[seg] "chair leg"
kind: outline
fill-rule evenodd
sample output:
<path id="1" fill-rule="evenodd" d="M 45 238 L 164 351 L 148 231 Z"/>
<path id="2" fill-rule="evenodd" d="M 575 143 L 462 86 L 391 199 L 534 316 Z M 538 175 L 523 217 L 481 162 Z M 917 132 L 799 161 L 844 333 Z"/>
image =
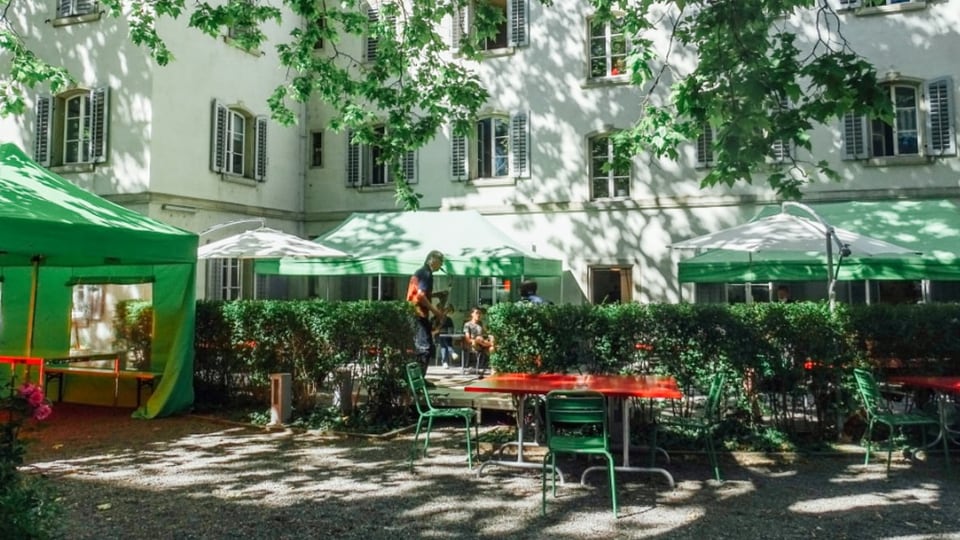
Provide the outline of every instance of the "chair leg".
<path id="1" fill-rule="evenodd" d="M 412 445 L 409 462 L 411 467 L 412 467 L 414 461 L 419 454 L 418 449 L 418 439 L 422 426 L 423 418 L 421 415 L 418 420 L 415 432 L 415 436 Z"/>
<path id="2" fill-rule="evenodd" d="M 868 465 L 870 457 L 872 440 L 872 432 L 874 421 L 871 419 L 868 423 L 866 435 L 866 448 L 864 465 Z"/>
<path id="3" fill-rule="evenodd" d="M 614 463 L 612 455 L 607 454 L 610 488 L 611 486 L 611 493 L 613 512 L 615 518 L 618 518 L 618 509 L 616 488 Z"/>
<path id="4" fill-rule="evenodd" d="M 545 516 L 546 512 L 546 479 L 547 461 L 551 456 L 549 452 L 544 456 L 541 471 L 541 492 L 542 498 L 541 511 L 541 515 Z"/>
<path id="5" fill-rule="evenodd" d="M 432 416 L 427 419 L 427 428 L 425 434 L 424 444 L 423 451 L 423 455 L 426 459 L 428 453 L 429 440 L 432 429 L 433 417 Z"/>
<path id="6" fill-rule="evenodd" d="M 465 427 L 466 441 L 468 464 L 468 469 L 472 471 L 472 460 L 471 435 L 470 436 L 471 418 L 466 416 L 465 417 Z M 479 440 L 477 443 L 479 444 Z"/>
<path id="7" fill-rule="evenodd" d="M 708 457 L 716 479 L 718 482 L 722 482 L 719 469 L 718 460 L 716 453 L 716 449 L 712 435 L 709 430 L 705 430 L 704 435 Z"/>
<path id="8" fill-rule="evenodd" d="M 650 467 L 656 467 L 656 456 L 657 440 L 658 436 L 659 426 L 655 423 L 653 426 L 653 432 L 651 440 L 650 449 Z"/>

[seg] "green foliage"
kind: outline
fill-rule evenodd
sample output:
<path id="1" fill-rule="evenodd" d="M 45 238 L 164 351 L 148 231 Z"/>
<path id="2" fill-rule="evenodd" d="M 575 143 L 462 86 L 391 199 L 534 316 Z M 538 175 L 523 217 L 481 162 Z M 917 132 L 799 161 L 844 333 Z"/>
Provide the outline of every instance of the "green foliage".
<path id="1" fill-rule="evenodd" d="M 852 51 L 838 30 L 841 22 L 828 3 L 814 0 L 664 1 L 592 0 L 600 21 L 622 14 L 626 31 L 632 36 L 628 59 L 631 81 L 647 94 L 637 105 L 645 112 L 635 126 L 615 137 L 616 163 L 642 152 L 676 160 L 678 145 L 696 138 L 708 124 L 714 129 L 714 165 L 703 181 L 704 186 L 750 182 L 759 172 L 782 197 L 798 198 L 811 168 L 832 179 L 840 177 L 822 161 L 806 163 L 794 158 L 768 164 L 774 144 L 786 141 L 798 148 L 810 149 L 809 133 L 814 123 L 829 122 L 849 110 L 887 119 L 893 115 L 890 100 L 878 86 L 875 69 Z M 162 19 L 188 16 L 188 25 L 218 40 L 230 29 L 231 42 L 249 51 L 258 51 L 268 43 L 262 27 L 292 16 L 298 23 L 285 41 L 274 45 L 290 78 L 275 89 L 268 101 L 274 119 L 286 126 L 298 120 L 294 105 L 318 97 L 333 109 L 328 127 L 352 132 L 354 143 L 378 145 L 380 158 L 395 179 L 397 204 L 415 210 L 421 197 L 403 177 L 402 156 L 428 143 L 445 123 L 451 125 L 455 134 L 468 135 L 489 95 L 466 60 L 481 59 L 484 41 L 494 35 L 503 13 L 488 4 L 457 0 L 445 4 L 418 0 L 402 9 L 399 3 L 382 3 L 378 18 L 367 17 L 366 4 L 353 0 L 337 3 L 284 0 L 283 8 L 253 0 L 187 4 L 184 0 L 102 0 L 109 16 L 125 18 L 130 27 L 130 38 L 163 67 L 174 58 L 156 29 Z M 72 82 L 67 72 L 40 59 L 31 52 L 10 19 L 0 15 L 0 49 L 11 57 L 10 77 L 0 81 L 0 114 L 23 113 L 23 89 L 47 83 L 55 94 Z M 441 22 L 469 5 L 475 10 L 455 55 L 450 53 Z M 807 32 L 818 37 L 811 50 L 803 50 L 795 44 L 797 36 L 784 23 L 790 16 L 806 13 L 816 26 Z M 356 57 L 345 44 L 361 43 L 369 38 L 377 44 L 375 59 Z M 668 101 L 654 96 L 664 72 L 673 71 L 675 80 Z M 656 49 L 655 32 L 672 32 L 670 54 Z M 674 57 L 695 52 L 697 57 L 693 70 Z M 318 51 L 314 45 L 322 38 L 326 46 Z"/>
<path id="2" fill-rule="evenodd" d="M 58 518 L 62 510 L 56 499 L 56 494 L 44 478 L 36 475 L 19 475 L 9 483 L 0 486 L 0 538 L 30 540 L 42 540 L 64 537 L 61 522 Z"/>
<path id="3" fill-rule="evenodd" d="M 113 322 L 115 339 L 117 347 L 128 350 L 132 355 L 137 369 L 144 370 L 150 370 L 151 353 L 153 336 L 153 307 L 151 302 L 140 300 L 125 300 L 117 303 Z"/>

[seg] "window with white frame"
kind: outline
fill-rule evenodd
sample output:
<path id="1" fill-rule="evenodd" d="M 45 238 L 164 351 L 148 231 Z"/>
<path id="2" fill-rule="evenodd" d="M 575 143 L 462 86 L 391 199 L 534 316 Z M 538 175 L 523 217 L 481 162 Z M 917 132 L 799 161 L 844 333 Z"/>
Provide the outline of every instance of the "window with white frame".
<path id="1" fill-rule="evenodd" d="M 927 0 L 837 0 L 838 5 L 841 9 L 868 8 L 882 8 L 888 6 L 910 5 L 918 7 L 926 6 Z"/>
<path id="2" fill-rule="evenodd" d="M 594 136 L 589 140 L 590 158 L 591 198 L 597 199 L 617 197 L 621 198 L 630 196 L 631 169 L 629 165 L 617 162 L 615 158 L 614 141 L 610 134 Z"/>
<path id="3" fill-rule="evenodd" d="M 366 9 L 368 21 L 368 27 L 364 50 L 364 57 L 367 62 L 376 61 L 382 40 L 387 39 L 396 39 L 398 13 L 401 8 L 399 4 L 383 2 L 378 5 L 368 5 Z"/>
<path id="4" fill-rule="evenodd" d="M 95 13 L 97 9 L 97 2 L 94 0 L 58 0 L 57 4 L 56 15 L 58 18 L 69 17 L 76 17 Z"/>
<path id="5" fill-rule="evenodd" d="M 777 163 L 782 163 L 792 161 L 794 154 L 792 141 L 788 138 L 773 139 L 767 160 L 768 162 Z M 782 99 L 777 106 L 770 111 L 770 116 L 781 121 L 785 116 L 790 114 L 791 105 L 788 99 Z"/>
<path id="6" fill-rule="evenodd" d="M 37 162 L 48 167 L 81 165 L 99 163 L 107 160 L 108 152 L 109 104 L 109 88 L 103 87 L 90 90 L 78 89 L 65 92 L 55 96 L 39 96 L 37 100 L 35 126 L 34 158 Z"/>
<path id="7" fill-rule="evenodd" d="M 865 116 L 848 113 L 842 118 L 843 148 L 843 159 L 889 158 L 925 156 L 931 157 L 956 155 L 957 151 L 954 121 L 953 85 L 952 78 L 944 77 L 926 81 L 909 80 L 905 79 L 888 82 L 883 85 L 890 97 L 894 113 L 891 122 L 880 119 L 869 119 Z"/>
<path id="8" fill-rule="evenodd" d="M 355 140 L 355 132 L 348 131 L 348 140 L 346 180 L 348 187 L 374 186 L 385 186 L 394 184 L 396 180 L 394 171 L 385 157 L 383 148 L 374 143 L 360 143 Z M 404 153 L 399 166 L 407 183 L 417 183 L 417 155 L 415 151 L 409 151 Z M 374 138 L 381 138 L 385 133 L 385 127 L 379 126 L 374 129 Z"/>
<path id="9" fill-rule="evenodd" d="M 597 19 L 591 19 L 589 23 L 589 60 L 590 78 L 599 78 L 622 77 L 627 75 L 626 62 L 628 42 L 622 17 L 611 21 L 604 22 Z"/>
<path id="10" fill-rule="evenodd" d="M 530 176 L 529 141 L 529 129 L 528 114 L 518 113 L 508 117 L 504 115 L 492 115 L 479 119 L 471 136 L 467 137 L 454 134 L 451 138 L 451 173 L 454 180 L 502 178 L 525 178 Z"/>
<path id="11" fill-rule="evenodd" d="M 213 300 L 235 300 L 241 298 L 242 270 L 241 259 L 235 258 L 228 259 L 207 259 L 207 271 L 206 294 L 207 298 Z"/>
<path id="12" fill-rule="evenodd" d="M 318 168 L 323 166 L 323 133 L 316 131 L 311 133 L 311 157 L 310 166 L 314 168 Z"/>
<path id="13" fill-rule="evenodd" d="M 228 106 L 215 99 L 212 106 L 211 170 L 225 175 L 248 178 L 261 182 L 266 180 L 267 117 L 253 115 L 244 109 L 234 106 Z"/>
<path id="14" fill-rule="evenodd" d="M 488 36 L 480 46 L 482 50 L 492 51 L 528 45 L 529 21 L 529 13 L 528 0 L 474 0 L 466 5 L 456 9 L 453 19 L 451 35 L 451 45 L 453 50 L 459 50 L 462 40 L 474 26 L 479 6 L 482 4 L 484 8 L 488 8 L 500 14 L 500 21 L 493 36 Z"/>
<path id="15" fill-rule="evenodd" d="M 704 123 L 701 127 L 701 131 L 697 138 L 696 145 L 696 166 L 699 168 L 706 168 L 714 165 L 714 154 L 713 150 L 714 130 L 708 123 Z"/>

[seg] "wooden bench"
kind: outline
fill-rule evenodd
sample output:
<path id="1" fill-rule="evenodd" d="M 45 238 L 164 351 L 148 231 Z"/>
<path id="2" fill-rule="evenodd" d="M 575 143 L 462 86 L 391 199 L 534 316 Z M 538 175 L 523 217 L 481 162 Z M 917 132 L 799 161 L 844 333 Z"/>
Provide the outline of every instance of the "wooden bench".
<path id="1" fill-rule="evenodd" d="M 121 369 L 123 352 L 115 353 L 100 353 L 45 359 L 42 371 L 46 387 L 52 379 L 58 382 L 57 393 L 57 402 L 62 401 L 65 377 L 74 375 L 87 376 L 112 377 L 114 382 L 113 406 L 117 405 L 119 397 L 119 384 L 121 379 L 134 379 L 137 385 L 136 404 L 138 408 L 141 404 L 143 387 L 148 387 L 153 391 L 156 381 L 163 375 L 157 372 Z M 107 362 L 107 367 L 91 364 Z M 74 365 L 83 363 L 87 365 Z"/>

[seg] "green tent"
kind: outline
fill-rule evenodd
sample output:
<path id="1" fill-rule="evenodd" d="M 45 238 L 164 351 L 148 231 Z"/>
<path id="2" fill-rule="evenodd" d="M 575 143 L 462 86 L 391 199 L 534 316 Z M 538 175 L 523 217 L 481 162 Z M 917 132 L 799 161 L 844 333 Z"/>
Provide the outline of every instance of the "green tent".
<path id="1" fill-rule="evenodd" d="M 79 284 L 118 284 L 153 283 L 154 322 L 150 369 L 163 375 L 147 403 L 133 414 L 138 417 L 151 418 L 183 411 L 193 404 L 193 347 L 195 316 L 195 282 L 198 236 L 149 218 L 92 194 L 35 163 L 14 144 L 1 144 L 0 149 L 0 289 L 0 355 L 50 357 L 68 356 L 70 345 L 72 286 Z M 72 383 L 69 388 L 86 386 Z"/>
<path id="2" fill-rule="evenodd" d="M 922 256 L 886 256 L 845 258 L 839 268 L 838 280 L 960 280 L 960 209 L 950 200 L 899 200 L 893 201 L 806 203 L 830 225 L 918 251 Z M 826 255 L 817 254 L 763 252 L 753 253 L 714 250 L 679 262 L 679 281 L 701 283 L 784 281 L 805 281 L 826 279 Z M 780 212 L 779 205 L 763 208 L 756 219 Z"/>
<path id="3" fill-rule="evenodd" d="M 323 245 L 349 254 L 348 258 L 290 258 L 256 262 L 256 272 L 265 274 L 342 276 L 347 275 L 410 275 L 423 265 L 428 251 L 436 249 L 445 254 L 444 270 L 448 275 L 483 277 L 538 277 L 561 276 L 562 262 L 540 256 L 523 247 L 475 211 L 419 211 L 408 212 L 354 213 L 337 228 L 315 240 Z"/>

